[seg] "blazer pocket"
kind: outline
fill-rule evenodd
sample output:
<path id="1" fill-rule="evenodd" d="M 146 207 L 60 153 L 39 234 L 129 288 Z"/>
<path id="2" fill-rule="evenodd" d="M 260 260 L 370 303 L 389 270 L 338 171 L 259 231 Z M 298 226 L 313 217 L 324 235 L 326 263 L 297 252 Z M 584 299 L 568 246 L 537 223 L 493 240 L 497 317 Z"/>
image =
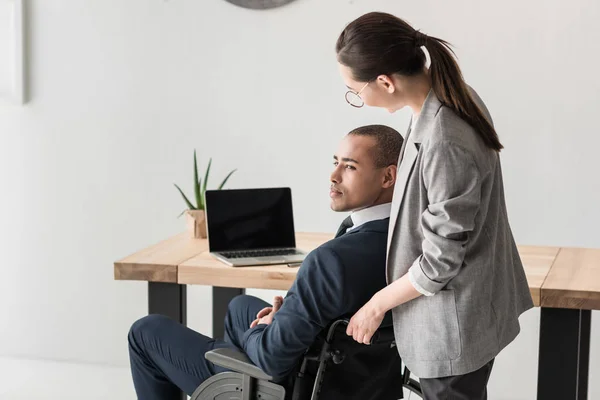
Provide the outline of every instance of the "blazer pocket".
<path id="1" fill-rule="evenodd" d="M 458 359 L 462 352 L 458 316 L 454 291 L 450 289 L 445 289 L 432 296 L 422 296 L 397 308 L 393 312 L 396 341 L 400 356 L 407 360 L 434 361 L 445 361 Z"/>

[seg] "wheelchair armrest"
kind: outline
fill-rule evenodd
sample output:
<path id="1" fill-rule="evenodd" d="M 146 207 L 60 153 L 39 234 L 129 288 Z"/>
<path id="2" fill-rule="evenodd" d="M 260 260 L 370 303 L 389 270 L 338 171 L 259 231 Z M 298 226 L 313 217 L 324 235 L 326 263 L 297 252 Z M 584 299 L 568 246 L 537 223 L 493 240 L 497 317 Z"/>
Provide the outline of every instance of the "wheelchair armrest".
<path id="1" fill-rule="evenodd" d="M 247 356 L 242 352 L 238 350 L 229 348 L 221 348 L 206 352 L 205 354 L 205 358 L 214 364 L 251 377 L 261 380 L 271 381 L 272 377 L 253 364 Z"/>

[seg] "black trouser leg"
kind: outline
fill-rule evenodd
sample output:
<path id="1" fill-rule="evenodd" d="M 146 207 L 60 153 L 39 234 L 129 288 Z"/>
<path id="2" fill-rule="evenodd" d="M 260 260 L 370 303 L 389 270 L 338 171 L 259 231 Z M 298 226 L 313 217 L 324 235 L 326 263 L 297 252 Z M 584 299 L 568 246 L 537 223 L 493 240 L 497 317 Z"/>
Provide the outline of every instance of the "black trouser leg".
<path id="1" fill-rule="evenodd" d="M 494 359 L 481 368 L 473 372 L 467 374 L 440 378 L 420 379 L 420 382 L 424 400 L 487 400 L 487 384 L 490 376 L 494 361 Z"/>

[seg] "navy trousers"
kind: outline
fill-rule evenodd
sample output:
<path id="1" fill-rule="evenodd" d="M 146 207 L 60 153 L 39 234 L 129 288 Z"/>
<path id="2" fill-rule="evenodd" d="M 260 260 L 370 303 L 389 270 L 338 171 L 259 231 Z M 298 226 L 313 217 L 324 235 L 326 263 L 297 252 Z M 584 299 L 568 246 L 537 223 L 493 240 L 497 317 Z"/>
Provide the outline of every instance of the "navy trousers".
<path id="1" fill-rule="evenodd" d="M 162 400 L 179 399 L 179 392 L 183 391 L 190 396 L 198 386 L 210 377 L 226 370 L 205 360 L 204 354 L 212 349 L 228 347 L 242 349 L 241 341 L 245 332 L 260 310 L 271 305 L 253 296 L 242 295 L 235 298 L 230 302 L 225 320 L 225 340 L 214 340 L 164 316 L 158 315 L 149 315 L 140 319 L 133 324 L 128 335 L 130 362 L 134 386 L 139 400 Z"/>

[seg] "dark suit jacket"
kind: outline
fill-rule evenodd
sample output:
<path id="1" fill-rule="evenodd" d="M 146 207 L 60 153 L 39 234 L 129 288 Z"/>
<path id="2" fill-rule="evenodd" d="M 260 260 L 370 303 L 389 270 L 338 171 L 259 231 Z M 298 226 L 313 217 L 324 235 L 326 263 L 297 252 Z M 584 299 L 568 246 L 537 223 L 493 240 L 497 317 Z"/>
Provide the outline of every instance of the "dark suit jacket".
<path id="1" fill-rule="evenodd" d="M 334 320 L 342 316 L 350 317 L 359 309 L 378 291 L 386 286 L 386 249 L 389 218 L 366 223 L 349 232 L 322 245 L 310 253 L 302 264 L 295 281 L 284 300 L 282 307 L 275 315 L 271 325 L 259 325 L 245 333 L 243 340 L 244 350 L 253 363 L 273 377 L 275 381 L 282 381 L 293 371 L 305 352 L 328 325 Z M 339 385 L 350 387 L 357 383 L 355 378 L 353 383 L 348 375 Z M 363 368 L 365 377 L 371 377 L 373 370 L 369 367 Z M 384 371 L 392 373 L 392 378 L 400 382 L 400 376 L 390 371 Z M 391 323 L 391 318 L 388 314 L 384 323 Z"/>

